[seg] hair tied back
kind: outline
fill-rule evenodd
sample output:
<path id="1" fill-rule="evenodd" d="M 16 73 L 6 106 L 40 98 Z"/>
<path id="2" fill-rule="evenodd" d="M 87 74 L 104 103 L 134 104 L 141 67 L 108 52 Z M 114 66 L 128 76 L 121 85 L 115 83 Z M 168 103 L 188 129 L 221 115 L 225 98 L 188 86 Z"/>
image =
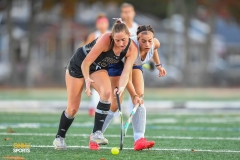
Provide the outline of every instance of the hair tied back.
<path id="1" fill-rule="evenodd" d="M 121 22 L 119 23 L 124 23 L 122 19 L 123 18 L 112 18 L 115 19 L 117 21 Z"/>

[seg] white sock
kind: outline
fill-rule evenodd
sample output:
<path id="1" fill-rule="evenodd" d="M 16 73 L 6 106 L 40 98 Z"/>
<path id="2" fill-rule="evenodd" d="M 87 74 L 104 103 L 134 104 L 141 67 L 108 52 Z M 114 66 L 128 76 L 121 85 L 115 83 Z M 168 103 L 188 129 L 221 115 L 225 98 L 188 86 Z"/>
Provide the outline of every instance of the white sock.
<path id="1" fill-rule="evenodd" d="M 115 116 L 119 117 L 119 114 L 118 109 L 115 113 L 114 111 L 114 117 L 117 117 Z"/>
<path id="2" fill-rule="evenodd" d="M 92 89 L 92 92 L 90 104 L 89 108 L 96 108 L 97 107 L 99 100 L 100 102 L 100 97 L 98 93 L 95 89 Z"/>
<path id="3" fill-rule="evenodd" d="M 133 102 L 132 104 L 132 100 L 130 94 L 128 100 L 127 105 L 128 103 L 127 112 L 128 117 L 129 116 L 131 112 L 134 107 Z"/>
<path id="4" fill-rule="evenodd" d="M 134 134 L 134 140 L 136 141 L 141 138 L 144 138 L 146 123 L 146 109 L 143 103 L 141 106 L 139 106 L 137 110 L 132 119 L 132 123 Z"/>
<path id="5" fill-rule="evenodd" d="M 102 133 L 104 133 L 107 128 L 112 120 L 114 116 L 115 112 L 113 112 L 110 110 L 109 109 L 108 114 L 104 122 L 102 129 Z"/>

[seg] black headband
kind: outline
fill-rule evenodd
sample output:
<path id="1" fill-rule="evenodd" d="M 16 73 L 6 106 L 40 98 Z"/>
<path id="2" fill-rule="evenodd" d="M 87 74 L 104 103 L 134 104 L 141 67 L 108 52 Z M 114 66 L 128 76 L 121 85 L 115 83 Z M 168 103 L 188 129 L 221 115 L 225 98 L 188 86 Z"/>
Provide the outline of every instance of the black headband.
<path id="1" fill-rule="evenodd" d="M 139 26 L 137 30 L 137 35 L 142 32 L 145 31 L 149 31 L 153 33 L 154 35 L 154 32 L 151 26 L 150 25 L 146 26 L 147 25 L 141 25 L 143 26 Z"/>

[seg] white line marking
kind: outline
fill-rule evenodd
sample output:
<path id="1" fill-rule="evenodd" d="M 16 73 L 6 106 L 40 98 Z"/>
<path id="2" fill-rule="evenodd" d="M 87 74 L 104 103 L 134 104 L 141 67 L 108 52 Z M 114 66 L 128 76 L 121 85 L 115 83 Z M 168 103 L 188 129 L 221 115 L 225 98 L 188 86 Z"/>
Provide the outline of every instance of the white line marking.
<path id="1" fill-rule="evenodd" d="M 229 117 L 213 118 L 205 117 L 201 117 L 199 118 L 189 118 L 185 120 L 181 120 L 174 118 L 165 118 L 149 119 L 147 120 L 147 124 L 157 124 L 168 123 L 166 124 L 171 123 L 177 123 L 181 121 L 187 123 L 222 123 L 220 124 L 225 123 L 233 123 L 240 122 L 240 117 Z"/>
<path id="2" fill-rule="evenodd" d="M 177 123 L 178 121 L 174 118 L 159 118 L 157 119 L 151 119 L 147 120 L 147 124 L 152 124 L 167 123 Z"/>
<path id="3" fill-rule="evenodd" d="M 149 150 L 158 151 L 181 151 L 198 152 L 209 152 L 226 153 L 240 153 L 240 151 L 232 150 L 211 150 L 195 149 L 190 149 L 184 148 L 186 149 L 170 148 L 152 148 Z M 54 147 L 49 145 L 31 145 L 31 148 L 53 148 L 54 150 Z M 69 148 L 80 148 L 89 149 L 89 147 L 87 146 L 66 146 Z M 109 150 L 113 147 L 102 147 L 101 145 L 101 149 L 109 149 Z M 0 147 L 9 147 L 13 145 L 11 145 L 0 145 Z M 133 150 L 133 148 L 123 148 L 123 150 Z"/>
<path id="4" fill-rule="evenodd" d="M 204 109 L 213 109 L 213 108 L 217 109 L 232 108 L 239 109 L 240 105 L 240 101 L 189 101 L 185 103 L 185 107 L 191 109 L 197 109 L 195 108 Z"/>
<path id="5" fill-rule="evenodd" d="M 215 118 L 207 118 L 204 117 L 200 118 L 194 118 L 186 119 L 185 123 L 231 123 L 240 122 L 240 117 L 231 117 Z"/>
<path id="6" fill-rule="evenodd" d="M 227 140 L 240 141 L 240 137 L 189 137 L 173 136 L 144 136 L 147 138 L 164 139 L 174 139 L 191 140 L 209 140 Z M 47 133 L 0 133 L 0 135 L 4 135 L 23 136 L 53 136 L 53 137 L 57 134 Z M 87 134 L 68 134 L 69 137 L 88 137 L 91 135 Z M 116 138 L 114 137 L 119 137 L 119 135 L 103 135 L 106 137 L 111 137 Z M 126 137 L 132 138 L 134 136 L 127 135 Z"/>
<path id="7" fill-rule="evenodd" d="M 53 123 L 0 123 L 0 129 L 15 128 L 33 128 L 48 127 L 55 127 L 59 125 L 56 123 L 51 124 Z M 71 126 L 78 127 L 86 127 L 93 126 L 93 123 L 91 122 L 87 122 L 83 123 L 76 123 Z"/>
<path id="8" fill-rule="evenodd" d="M 149 130 L 158 130 L 156 129 L 165 130 L 182 130 L 201 131 L 224 131 L 235 132 L 239 132 L 240 130 L 240 128 L 228 128 L 210 127 L 194 127 L 176 126 L 157 126 L 149 125 L 145 127 Z M 0 123 L 0 129 L 15 128 L 31 128 L 52 127 L 58 127 L 59 125 L 59 123 L 22 123 Z M 94 123 L 88 122 L 84 122 L 86 123 L 75 123 L 70 126 L 73 127 L 88 127 L 92 128 L 93 124 Z M 116 129 L 116 126 L 111 126 L 110 128 L 115 127 Z"/>

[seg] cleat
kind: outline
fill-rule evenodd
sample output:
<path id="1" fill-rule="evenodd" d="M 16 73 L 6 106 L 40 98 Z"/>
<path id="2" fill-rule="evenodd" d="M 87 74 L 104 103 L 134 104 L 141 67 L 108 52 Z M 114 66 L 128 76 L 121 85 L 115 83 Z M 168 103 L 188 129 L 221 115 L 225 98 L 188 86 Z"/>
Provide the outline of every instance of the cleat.
<path id="1" fill-rule="evenodd" d="M 153 141 L 147 141 L 147 144 L 146 149 L 152 148 L 155 144 L 155 142 Z"/>
<path id="2" fill-rule="evenodd" d="M 104 145 L 108 144 L 108 140 L 105 138 L 104 137 L 101 131 L 97 131 L 95 132 L 90 135 L 90 139 L 89 146 L 90 150 L 97 150 L 101 149 L 99 147 L 99 145 Z"/>
<path id="3" fill-rule="evenodd" d="M 145 138 L 141 138 L 137 140 L 134 144 L 134 150 L 138 150 L 137 151 L 145 149 L 147 145 L 147 142 Z"/>
<path id="4" fill-rule="evenodd" d="M 141 138 L 135 142 L 134 145 L 134 150 L 140 151 L 140 150 L 152 148 L 155 144 L 155 142 L 153 141 L 147 141 L 146 138 Z"/>
<path id="5" fill-rule="evenodd" d="M 56 136 L 58 137 L 54 139 L 56 140 L 53 141 L 54 148 L 57 150 L 66 150 L 67 149 L 65 141 L 65 138 L 60 137 L 62 136 Z"/>
<path id="6" fill-rule="evenodd" d="M 102 132 L 100 131 L 96 131 L 96 132 L 91 134 L 90 137 L 90 141 L 94 142 L 100 145 L 107 145 L 108 144 L 108 140 L 104 137 Z"/>
<path id="7" fill-rule="evenodd" d="M 90 141 L 89 144 L 89 149 L 92 150 L 100 150 L 99 146 L 100 145 L 94 142 Z"/>

